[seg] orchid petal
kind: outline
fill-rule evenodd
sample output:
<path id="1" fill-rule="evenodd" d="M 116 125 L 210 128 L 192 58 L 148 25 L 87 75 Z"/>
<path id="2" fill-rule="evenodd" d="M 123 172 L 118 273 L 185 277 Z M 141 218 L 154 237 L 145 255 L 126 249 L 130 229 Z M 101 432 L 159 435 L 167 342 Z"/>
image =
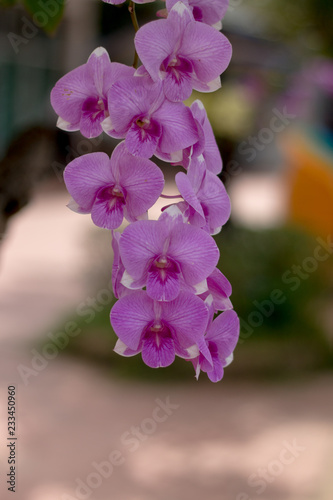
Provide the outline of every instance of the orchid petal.
<path id="1" fill-rule="evenodd" d="M 149 128 L 146 129 L 141 127 L 135 123 L 132 124 L 126 136 L 126 145 L 130 153 L 135 156 L 139 156 L 145 158 L 149 158 L 153 155 L 155 151 L 161 135 L 161 126 L 156 122 L 152 120 L 150 124 Z"/>
<path id="2" fill-rule="evenodd" d="M 232 52 L 231 44 L 224 35 L 209 26 L 196 22 L 188 24 L 184 33 L 180 53 L 184 57 L 188 59 L 192 62 L 195 72 L 200 81 L 205 82 L 210 82 L 218 77 L 227 67 L 230 61 Z"/>
<path id="3" fill-rule="evenodd" d="M 172 54 L 178 39 L 178 34 L 176 28 L 167 20 L 162 19 L 162 20 L 153 21 L 146 24 L 139 29 L 135 36 L 135 47 L 141 61 L 154 81 L 160 80 L 160 68 L 164 60 L 168 58 Z"/>
<path id="4" fill-rule="evenodd" d="M 99 227 L 109 229 L 109 230 L 116 229 L 121 225 L 124 217 L 123 203 L 119 203 L 115 197 L 110 205 L 110 200 L 103 197 L 99 197 L 98 194 L 91 211 L 91 216 L 93 223 Z"/>
<path id="5" fill-rule="evenodd" d="M 136 291 L 119 299 L 112 308 L 110 317 L 112 326 L 115 332 L 122 342 L 124 342 L 129 348 L 134 350 L 138 349 L 142 335 L 149 323 L 153 321 L 155 317 L 153 300 L 148 297 L 145 291 Z"/>
<path id="6" fill-rule="evenodd" d="M 160 122 L 162 126 L 162 134 L 159 142 L 158 147 L 163 153 L 173 153 L 192 145 L 198 140 L 197 129 L 190 109 L 181 103 L 173 103 L 166 100 L 158 110 L 154 113 L 154 118 Z"/>
<path id="7" fill-rule="evenodd" d="M 238 341 L 239 333 L 239 320 L 237 314 L 232 310 L 227 310 L 219 315 L 212 323 L 207 331 L 206 340 L 208 341 L 212 341 L 217 345 L 219 357 L 224 360 L 229 357 L 235 348 Z"/>
<path id="8" fill-rule="evenodd" d="M 170 302 L 162 302 L 162 308 L 161 319 L 177 333 L 177 337 L 181 347 L 187 349 L 198 343 L 203 336 L 205 326 L 207 319 L 207 310 L 203 302 L 196 296 L 187 292 L 181 292 L 176 299 Z"/>
<path id="9" fill-rule="evenodd" d="M 170 365 L 174 362 L 175 358 L 175 349 L 173 339 L 169 337 L 159 337 L 158 340 L 153 338 L 152 336 L 148 336 L 148 337 L 144 339 L 142 349 L 142 358 L 145 364 L 153 368 L 165 367 Z"/>
<path id="10" fill-rule="evenodd" d="M 183 275 L 186 282 L 191 285 L 199 283 L 211 273 L 217 264 L 219 257 L 219 251 L 217 246 L 212 237 L 200 229 L 187 224 L 176 224 L 170 236 L 170 244 L 168 254 L 174 260 L 179 263 Z"/>
<path id="11" fill-rule="evenodd" d="M 110 158 L 103 152 L 87 154 L 75 159 L 66 166 L 64 173 L 64 181 L 69 192 L 73 198 L 83 210 L 90 212 L 95 199 L 97 190 L 102 186 L 114 182 L 114 180 L 110 166 Z"/>
<path id="12" fill-rule="evenodd" d="M 141 351 L 141 346 L 140 346 L 136 349 L 131 349 L 123 342 L 119 339 L 118 339 L 114 348 L 114 352 L 115 352 L 120 355 L 126 357 L 131 357 L 137 354 Z"/>
<path id="13" fill-rule="evenodd" d="M 163 248 L 164 242 L 168 235 L 168 230 L 164 224 L 160 224 L 156 221 L 139 221 L 132 224 L 125 229 L 120 239 L 120 249 L 124 265 L 127 270 L 134 279 L 139 279 L 148 272 L 147 263 L 158 256 L 163 253 Z"/>

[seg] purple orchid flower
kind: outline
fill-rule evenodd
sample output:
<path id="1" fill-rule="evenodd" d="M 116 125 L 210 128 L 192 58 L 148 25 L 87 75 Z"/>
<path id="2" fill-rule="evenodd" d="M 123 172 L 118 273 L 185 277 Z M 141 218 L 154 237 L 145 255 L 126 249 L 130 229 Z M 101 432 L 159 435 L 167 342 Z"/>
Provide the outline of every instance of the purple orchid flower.
<path id="1" fill-rule="evenodd" d="M 101 122 L 108 116 L 107 103 L 107 92 L 114 82 L 123 77 L 127 77 L 133 75 L 135 70 L 132 68 L 119 63 L 111 63 L 108 53 L 102 46 L 93 51 L 86 64 L 82 65 L 68 73 L 59 80 L 51 92 L 51 103 L 55 111 L 59 116 L 57 126 L 64 130 L 71 131 L 80 130 L 85 137 L 91 138 L 96 137 L 102 133 Z"/>
<path id="2" fill-rule="evenodd" d="M 112 86 L 108 94 L 108 98 L 110 117 L 103 122 L 103 129 L 111 136 L 117 138 L 125 138 L 127 148 L 133 155 L 148 158 L 159 152 L 169 154 L 183 149 L 198 141 L 197 128 L 190 109 L 182 103 L 172 103 L 165 98 L 161 82 L 153 83 L 149 76 L 135 76 L 131 78 L 123 79 Z"/>
<path id="3" fill-rule="evenodd" d="M 206 345 L 202 345 L 202 341 L 198 342 L 200 353 L 198 357 L 192 361 L 196 371 L 196 375 L 198 379 L 201 370 L 207 373 L 209 379 L 213 382 L 218 382 L 223 378 L 224 368 L 230 364 L 233 358 L 233 352 L 239 339 L 239 320 L 237 314 L 232 310 L 228 310 L 221 314 L 213 321 L 210 320 L 204 340 Z M 206 348 L 208 348 L 210 355 L 207 355 Z"/>
<path id="4" fill-rule="evenodd" d="M 232 49 L 230 44 L 226 37 L 210 26 L 194 20 L 191 10 L 183 2 L 179 1 L 172 7 L 167 18 L 148 23 L 140 28 L 135 37 L 135 44 L 137 52 L 142 62 L 152 79 L 156 82 L 162 79 L 164 92 L 169 100 L 176 102 L 185 100 L 190 96 L 193 88 L 200 91 L 207 92 L 214 91 L 220 87 L 220 80 L 219 76 L 226 68 L 230 61 Z"/>
<path id="5" fill-rule="evenodd" d="M 221 20 L 224 16 L 227 10 L 229 4 L 229 0 L 181 0 L 191 8 L 194 18 L 196 21 L 205 23 L 219 30 L 222 28 Z M 177 2 L 177 0 L 166 0 L 166 7 L 169 12 Z"/>
<path id="6" fill-rule="evenodd" d="M 173 363 L 175 355 L 188 359 L 198 356 L 198 350 L 197 345 L 202 339 L 207 320 L 208 311 L 203 301 L 191 293 L 181 292 L 175 300 L 168 302 L 157 302 L 150 298 L 145 291 L 135 291 L 121 298 L 112 308 L 110 318 L 112 326 L 119 339 L 115 347 L 116 352 L 124 356 L 133 356 L 141 351 L 143 361 L 152 368 L 165 367 Z"/>
<path id="7" fill-rule="evenodd" d="M 182 217 L 172 217 L 165 212 L 158 221 L 140 221 L 130 225 L 124 230 L 119 243 L 121 257 L 128 275 L 124 274 L 123 284 L 131 283 L 130 278 L 134 281 L 143 280 L 146 285 L 148 295 L 155 300 L 168 301 L 175 299 L 180 293 L 182 282 L 187 286 L 194 287 L 199 284 L 209 276 L 217 264 L 219 257 L 219 250 L 213 238 L 200 229 L 183 222 Z"/>
<path id="8" fill-rule="evenodd" d="M 175 177 L 177 186 L 184 200 L 178 204 L 179 208 L 183 211 L 189 222 L 195 226 L 203 228 L 211 234 L 217 234 L 229 218 L 231 209 L 229 198 L 224 186 L 220 179 L 206 168 L 205 162 L 202 155 L 197 158 L 193 158 L 186 174 L 180 171 Z"/>
<path id="9" fill-rule="evenodd" d="M 121 225 L 124 216 L 128 221 L 133 222 L 141 216 L 156 202 L 162 191 L 164 184 L 163 174 L 157 166 L 149 160 L 135 157 L 128 152 L 123 141 L 114 149 L 111 159 L 104 153 L 100 152 L 88 154 L 75 159 L 68 164 L 64 172 L 64 179 L 68 190 L 77 205 L 75 212 L 84 213 L 91 213 L 92 220 L 99 227 L 110 229 L 115 229 Z"/>

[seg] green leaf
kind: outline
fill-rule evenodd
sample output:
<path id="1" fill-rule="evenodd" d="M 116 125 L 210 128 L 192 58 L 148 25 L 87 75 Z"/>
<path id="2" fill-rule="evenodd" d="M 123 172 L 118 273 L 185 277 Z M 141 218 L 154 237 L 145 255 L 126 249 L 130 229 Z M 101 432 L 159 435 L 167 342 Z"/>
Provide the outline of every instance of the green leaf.
<path id="1" fill-rule="evenodd" d="M 31 15 L 35 24 L 39 27 L 43 29 L 46 33 L 51 34 L 56 30 L 63 16 L 65 0 L 23 0 L 23 4 Z"/>

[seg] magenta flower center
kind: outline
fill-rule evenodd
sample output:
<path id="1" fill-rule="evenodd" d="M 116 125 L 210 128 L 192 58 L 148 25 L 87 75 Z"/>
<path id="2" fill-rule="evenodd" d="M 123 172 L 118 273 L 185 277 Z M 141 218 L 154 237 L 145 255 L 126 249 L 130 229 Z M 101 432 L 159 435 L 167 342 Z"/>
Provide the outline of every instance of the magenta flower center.
<path id="1" fill-rule="evenodd" d="M 98 120 L 100 121 L 105 119 L 108 114 L 106 111 L 107 105 L 105 100 L 100 97 L 88 97 L 84 102 L 82 106 L 82 111 L 90 115 L 91 120 L 95 121 Z"/>
<path id="2" fill-rule="evenodd" d="M 180 269 L 178 264 L 173 260 L 165 255 L 161 255 L 155 259 L 152 263 L 149 269 L 148 273 L 153 273 L 158 275 L 160 280 L 163 282 L 171 275 L 176 275 L 180 274 Z"/>
<path id="3" fill-rule="evenodd" d="M 140 118 L 136 120 L 136 125 L 141 128 L 144 129 L 148 129 L 150 125 L 150 122 L 149 118 Z"/>
<path id="4" fill-rule="evenodd" d="M 160 67 L 161 71 L 166 72 L 179 82 L 186 75 L 190 75 L 193 71 L 193 67 L 191 62 L 187 59 L 181 56 L 177 55 L 172 55 L 174 56 L 170 56 L 164 60 Z"/>
<path id="5" fill-rule="evenodd" d="M 102 201 L 107 202 L 108 206 L 108 207 L 111 211 L 115 206 L 124 205 L 125 203 L 125 194 L 122 188 L 118 185 L 113 185 L 115 186 L 110 186 L 102 188 L 99 192 L 97 196 L 98 200 Z"/>
<path id="6" fill-rule="evenodd" d="M 151 339 L 153 338 L 156 345 L 158 348 L 164 339 L 172 337 L 171 333 L 168 327 L 162 324 L 160 321 L 156 320 L 152 325 L 148 327 L 144 335 L 143 340 Z"/>

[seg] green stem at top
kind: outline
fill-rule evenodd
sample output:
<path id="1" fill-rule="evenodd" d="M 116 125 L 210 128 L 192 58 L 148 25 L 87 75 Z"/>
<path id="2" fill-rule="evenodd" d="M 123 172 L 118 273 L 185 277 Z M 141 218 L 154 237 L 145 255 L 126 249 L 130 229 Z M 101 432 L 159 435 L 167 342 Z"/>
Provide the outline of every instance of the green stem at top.
<path id="1" fill-rule="evenodd" d="M 133 26 L 134 26 L 135 31 L 136 33 L 139 29 L 139 27 L 136 15 L 135 9 L 135 5 L 133 1 L 130 1 L 129 3 L 128 10 L 130 14 Z M 133 63 L 133 67 L 136 69 L 138 65 L 138 55 L 136 51 L 135 49 L 135 51 Z"/>

